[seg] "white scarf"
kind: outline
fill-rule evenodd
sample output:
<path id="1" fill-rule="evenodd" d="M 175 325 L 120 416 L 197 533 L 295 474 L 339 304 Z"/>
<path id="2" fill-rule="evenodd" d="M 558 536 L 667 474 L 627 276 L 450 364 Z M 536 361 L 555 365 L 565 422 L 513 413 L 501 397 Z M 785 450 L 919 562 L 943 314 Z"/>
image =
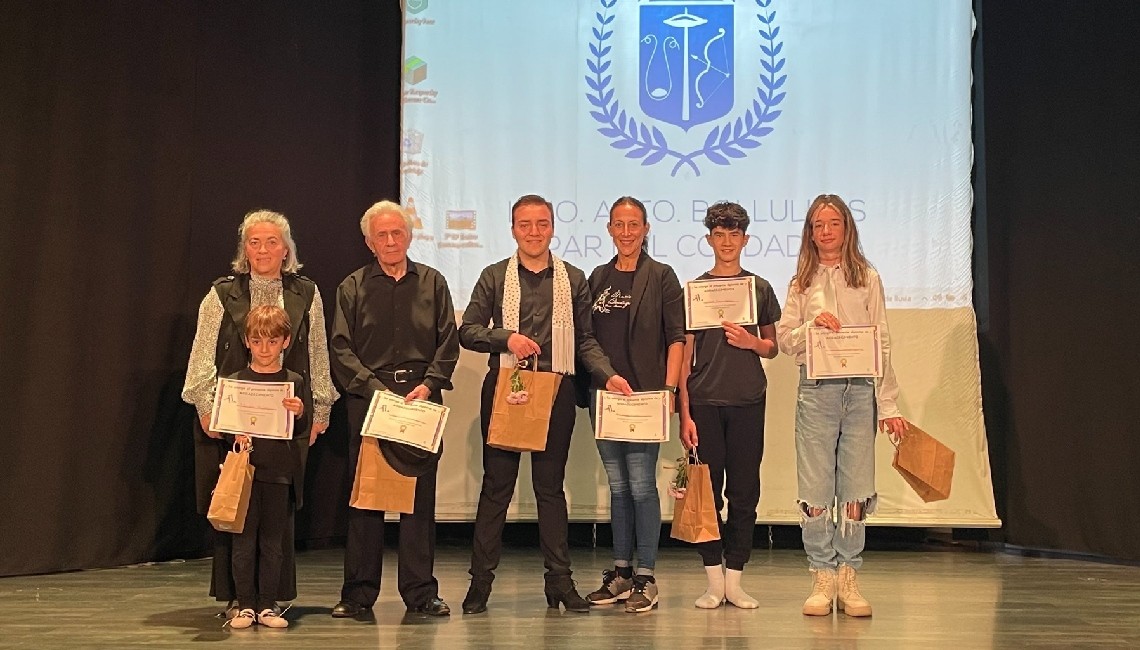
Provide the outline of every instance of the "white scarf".
<path id="1" fill-rule="evenodd" d="M 575 342 L 572 293 L 568 276 L 564 262 L 550 252 L 554 271 L 552 341 L 552 370 L 556 373 L 567 375 L 575 374 Z M 520 287 L 518 255 L 516 251 L 508 262 L 505 275 L 502 309 L 503 328 L 518 332 L 520 319 L 521 291 Z M 512 352 L 500 353 L 500 368 L 514 368 L 518 361 Z"/>

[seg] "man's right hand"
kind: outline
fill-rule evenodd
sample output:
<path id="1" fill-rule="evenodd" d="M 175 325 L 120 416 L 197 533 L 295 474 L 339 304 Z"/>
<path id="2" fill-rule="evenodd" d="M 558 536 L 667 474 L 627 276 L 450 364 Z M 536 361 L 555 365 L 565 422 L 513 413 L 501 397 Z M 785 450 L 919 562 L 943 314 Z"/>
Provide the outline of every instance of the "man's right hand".
<path id="1" fill-rule="evenodd" d="M 518 333 L 512 333 L 508 339 L 507 344 L 510 352 L 514 354 L 517 359 L 521 360 L 541 353 L 540 346 L 530 338 Z"/>
<path id="2" fill-rule="evenodd" d="M 223 439 L 223 433 L 211 431 L 209 427 L 210 421 L 210 416 L 206 416 L 200 416 L 200 422 L 203 432 L 209 437 L 215 439 Z"/>

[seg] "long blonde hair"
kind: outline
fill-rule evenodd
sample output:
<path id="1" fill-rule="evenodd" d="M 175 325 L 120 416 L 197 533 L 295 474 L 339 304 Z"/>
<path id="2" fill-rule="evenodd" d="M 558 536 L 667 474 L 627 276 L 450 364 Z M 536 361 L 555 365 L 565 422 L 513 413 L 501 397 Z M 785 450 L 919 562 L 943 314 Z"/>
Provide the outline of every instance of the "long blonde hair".
<path id="1" fill-rule="evenodd" d="M 850 208 L 838 195 L 822 194 L 814 199 L 808 209 L 801 236 L 801 243 L 796 274 L 792 281 L 794 288 L 801 293 L 805 293 L 810 288 L 816 271 L 820 262 L 819 252 L 812 238 L 813 219 L 824 207 L 830 207 L 838 212 L 844 219 L 844 239 L 841 251 L 841 264 L 848 286 L 859 288 L 867 285 L 868 270 L 871 266 L 863 252 L 859 240 L 857 228 Z"/>

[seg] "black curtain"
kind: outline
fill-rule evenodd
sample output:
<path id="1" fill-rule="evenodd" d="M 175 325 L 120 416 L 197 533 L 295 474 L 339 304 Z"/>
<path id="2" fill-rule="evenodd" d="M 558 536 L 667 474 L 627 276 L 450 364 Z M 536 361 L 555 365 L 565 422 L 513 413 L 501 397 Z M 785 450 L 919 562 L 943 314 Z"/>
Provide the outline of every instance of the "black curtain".
<path id="1" fill-rule="evenodd" d="M 330 308 L 337 282 L 370 257 L 359 235 L 358 218 L 373 201 L 398 194 L 401 15 L 396 0 L 331 3 L 100 2 L 4 3 L 0 13 L 0 302 L 0 408 L 5 415 L 0 522 L 0 575 L 108 566 L 198 554 L 205 550 L 205 521 L 194 513 L 189 427 L 194 413 L 179 398 L 199 302 L 215 277 L 226 274 L 237 243 L 237 227 L 246 211 L 263 207 L 283 212 L 291 219 L 305 273 L 316 281 Z M 311 453 L 311 480 L 297 533 L 303 540 L 343 535 L 345 429 L 339 410 L 331 429 Z"/>
<path id="2" fill-rule="evenodd" d="M 397 195 L 401 17 L 396 0 L 334 3 L 78 2 L 0 4 L 0 409 L 5 418 L 0 476 L 0 575 L 108 566 L 198 554 L 205 550 L 205 524 L 193 509 L 189 428 L 194 413 L 178 399 L 198 306 L 212 279 L 227 272 L 242 214 L 258 206 L 282 211 L 292 221 L 303 261 L 329 305 L 338 280 L 368 259 L 355 222 L 369 203 Z M 1003 537 L 1012 544 L 1140 559 L 1140 520 L 1131 514 L 1130 498 L 1140 493 L 1140 433 L 1130 410 L 1140 395 L 1134 364 L 1140 355 L 1135 336 L 1140 210 L 1134 190 L 1140 177 L 1136 24 L 1140 24 L 1140 5 L 1130 2 L 1078 3 L 1044 0 L 1028 8 L 991 0 L 982 9 L 980 135 L 978 254 L 983 392 Z M 300 512 L 298 538 L 317 541 L 343 535 L 346 476 L 344 413 L 335 409 L 332 429 L 312 451 L 305 509 Z"/>
<path id="3" fill-rule="evenodd" d="M 1140 51 L 1134 28 L 1140 24 L 1140 3 L 1124 1 L 1083 3 L 1043 0 L 1030 5 L 988 0 L 981 11 L 984 71 L 984 199 L 984 251 L 980 251 L 988 310 L 979 314 L 983 394 L 999 508 L 1006 541 L 1014 545 L 1140 560 L 1140 521 L 1132 501 L 1140 494 L 1140 431 L 1134 410 L 1140 401 L 1140 347 L 1137 343 L 1140 213 L 1136 190 L 1140 182 Z"/>

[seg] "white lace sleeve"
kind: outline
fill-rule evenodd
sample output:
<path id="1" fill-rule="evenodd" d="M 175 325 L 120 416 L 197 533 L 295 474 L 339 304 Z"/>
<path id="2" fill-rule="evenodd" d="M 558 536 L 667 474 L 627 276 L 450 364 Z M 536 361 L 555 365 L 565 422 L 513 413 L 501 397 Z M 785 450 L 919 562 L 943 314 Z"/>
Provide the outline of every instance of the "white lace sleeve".
<path id="1" fill-rule="evenodd" d="M 200 305 L 196 331 L 189 360 L 182 396 L 184 401 L 195 406 L 199 416 L 209 415 L 212 410 L 217 379 L 215 354 L 223 313 L 223 307 L 215 292 L 211 289 L 204 298 Z"/>
<path id="2" fill-rule="evenodd" d="M 319 290 L 315 288 L 314 296 L 310 307 L 309 316 L 310 321 L 308 337 L 311 389 L 314 403 L 314 422 L 327 424 L 333 403 L 338 399 L 339 395 L 332 382 L 330 371 L 323 303 Z"/>

